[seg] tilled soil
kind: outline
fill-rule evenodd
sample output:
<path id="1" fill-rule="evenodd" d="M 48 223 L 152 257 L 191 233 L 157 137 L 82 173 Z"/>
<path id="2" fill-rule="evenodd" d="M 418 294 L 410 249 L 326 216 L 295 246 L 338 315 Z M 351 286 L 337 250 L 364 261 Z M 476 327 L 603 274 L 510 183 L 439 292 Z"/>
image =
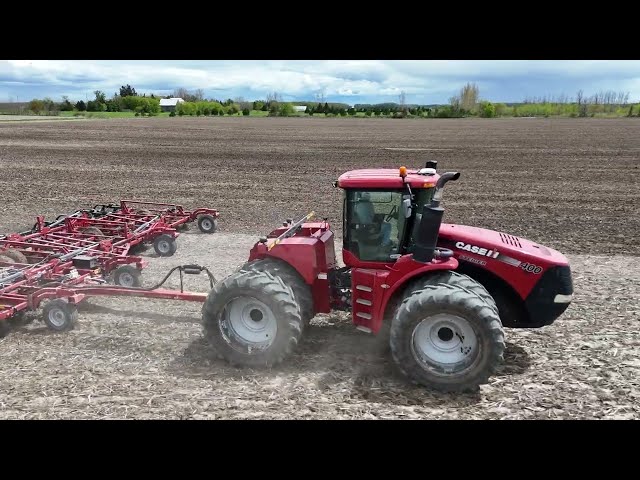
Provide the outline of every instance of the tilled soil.
<path id="1" fill-rule="evenodd" d="M 448 185 L 444 203 L 447 221 L 484 226 L 531 238 L 565 252 L 573 264 L 575 301 L 555 325 L 535 330 L 507 330 L 507 349 L 502 370 L 475 394 L 443 395 L 410 385 L 394 368 L 385 339 L 355 331 L 347 314 L 316 316 L 302 344 L 288 363 L 268 371 L 233 368 L 216 359 L 202 337 L 199 303 L 123 298 L 92 298 L 81 307 L 79 325 L 69 333 L 53 334 L 37 320 L 39 313 L 28 314 L 33 321 L 0 340 L 0 418 L 639 418 L 640 341 L 637 333 L 640 314 L 640 250 L 637 244 L 640 210 L 637 193 L 640 143 L 637 120 L 551 119 L 409 121 L 341 119 L 174 118 L 69 122 L 46 122 L 0 125 L 0 233 L 32 226 L 38 213 L 51 218 L 84 206 L 127 198 L 175 201 L 188 207 L 213 206 L 222 210 L 221 231 L 211 236 L 192 232 L 181 235 L 176 256 L 161 259 L 148 250 L 150 265 L 144 272 L 146 286 L 156 283 L 174 265 L 189 263 L 207 264 L 220 279 L 242 263 L 258 235 L 276 227 L 286 216 L 298 217 L 312 209 L 329 218 L 339 233 L 341 194 L 329 185 L 343 171 L 354 168 L 421 165 L 428 159 L 437 159 L 443 169 L 462 171 L 461 180 Z M 187 289 L 207 291 L 206 279 L 187 276 Z"/>
<path id="2" fill-rule="evenodd" d="M 37 313 L 28 316 L 35 321 L 18 328 L 0 342 L 0 418 L 220 418 L 317 419 L 378 418 L 484 418 L 507 419 L 534 418 L 640 418 L 640 342 L 636 331 L 640 315 L 640 279 L 632 272 L 640 270 L 640 257 L 572 255 L 570 259 L 575 272 L 576 299 L 564 316 L 551 326 L 536 330 L 507 330 L 505 362 L 496 376 L 475 394 L 438 394 L 410 384 L 396 371 L 385 340 L 355 330 L 346 314 L 316 316 L 297 351 L 284 365 L 268 370 L 238 369 L 217 359 L 203 337 L 199 303 L 123 298 L 91 298 L 81 308 L 76 329 L 65 333 L 52 333 L 40 322 Z M 158 259 L 152 249 L 145 254 L 151 263 L 143 275 L 145 286 L 156 284 L 172 266 L 194 262 L 206 265 L 220 278 L 232 272 L 244 259 L 256 237 L 240 234 L 203 235 L 195 232 L 181 235 L 176 256 Z M 208 291 L 204 276 L 187 277 L 187 288 L 197 291 Z M 177 275 L 168 285 L 178 287 Z"/>
<path id="3" fill-rule="evenodd" d="M 528 238 L 563 251 L 578 253 L 640 254 L 640 246 L 634 233 L 640 231 L 640 203 L 637 190 L 640 183 L 640 122 L 636 119 L 466 119 L 430 120 L 282 118 L 211 118 L 165 118 L 0 124 L 0 233 L 32 226 L 38 213 L 53 217 L 85 205 L 130 198 L 183 203 L 186 207 L 211 206 L 219 208 L 224 216 L 220 227 L 227 232 L 267 232 L 288 217 L 298 218 L 312 210 L 329 219 L 339 232 L 342 205 L 341 192 L 330 185 L 343 172 L 353 168 L 422 167 L 426 160 L 437 160 L 442 170 L 460 170 L 460 181 L 449 185 L 445 194 L 446 221 L 492 228 Z"/>

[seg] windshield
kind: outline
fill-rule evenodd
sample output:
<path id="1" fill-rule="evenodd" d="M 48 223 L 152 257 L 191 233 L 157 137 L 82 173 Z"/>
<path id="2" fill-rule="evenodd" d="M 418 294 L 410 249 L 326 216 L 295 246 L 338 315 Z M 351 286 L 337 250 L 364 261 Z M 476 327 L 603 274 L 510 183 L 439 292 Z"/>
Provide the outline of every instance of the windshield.
<path id="1" fill-rule="evenodd" d="M 405 219 L 401 212 L 401 204 L 403 192 L 399 190 L 388 191 L 372 190 L 345 190 L 345 229 L 344 248 L 352 253 L 362 261 L 394 262 L 399 256 L 399 247 L 402 243 L 401 236 L 403 232 Z"/>

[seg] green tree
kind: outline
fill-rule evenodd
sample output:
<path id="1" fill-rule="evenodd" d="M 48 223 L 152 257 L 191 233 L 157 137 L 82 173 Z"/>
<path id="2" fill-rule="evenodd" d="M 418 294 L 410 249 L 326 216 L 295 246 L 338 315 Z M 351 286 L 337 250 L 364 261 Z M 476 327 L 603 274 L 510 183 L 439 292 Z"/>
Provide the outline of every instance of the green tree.
<path id="1" fill-rule="evenodd" d="M 480 103 L 480 116 L 484 118 L 492 118 L 496 116 L 496 109 L 494 105 L 490 102 L 486 101 L 484 101 Z"/>
<path id="2" fill-rule="evenodd" d="M 69 101 L 68 96 L 62 96 L 63 100 L 60 105 L 60 110 L 63 111 L 72 111 L 73 109 L 73 104 Z"/>
<path id="3" fill-rule="evenodd" d="M 135 89 L 128 84 L 125 86 L 121 86 L 120 91 L 119 93 L 120 97 L 135 96 L 137 96 Z"/>
<path id="4" fill-rule="evenodd" d="M 356 110 L 352 107 L 353 108 L 349 108 L 347 112 L 349 116 L 355 116 L 356 114 Z"/>
<path id="5" fill-rule="evenodd" d="M 43 100 L 35 99 L 34 99 L 29 102 L 29 108 L 33 113 L 38 114 L 45 109 L 45 104 Z"/>
<path id="6" fill-rule="evenodd" d="M 249 116 L 250 114 L 250 109 L 248 108 L 244 108 L 242 111 L 243 116 Z"/>
<path id="7" fill-rule="evenodd" d="M 295 114 L 296 112 L 294 107 L 291 103 L 285 102 L 287 103 L 281 103 L 279 108 L 279 112 L 278 112 L 280 116 L 290 116 Z"/>
<path id="8" fill-rule="evenodd" d="M 99 90 L 97 90 L 93 92 L 95 96 L 95 101 L 99 103 L 106 103 L 106 97 L 105 93 Z"/>
<path id="9" fill-rule="evenodd" d="M 87 109 L 86 105 L 84 101 L 80 100 L 75 105 L 75 109 L 79 111 L 86 111 Z"/>

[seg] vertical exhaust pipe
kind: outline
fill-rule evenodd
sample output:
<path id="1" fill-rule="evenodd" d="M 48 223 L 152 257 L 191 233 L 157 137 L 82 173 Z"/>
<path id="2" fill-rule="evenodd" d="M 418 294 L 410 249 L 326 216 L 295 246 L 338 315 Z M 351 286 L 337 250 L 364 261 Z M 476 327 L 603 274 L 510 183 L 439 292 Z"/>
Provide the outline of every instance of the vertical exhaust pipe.
<path id="1" fill-rule="evenodd" d="M 442 197 L 444 185 L 451 180 L 456 181 L 460 176 L 460 172 L 447 172 L 441 176 L 436 185 L 436 190 L 430 205 L 424 205 L 422 211 L 421 217 L 417 232 L 416 244 L 413 255 L 413 259 L 422 263 L 428 263 L 433 259 L 436 247 L 443 216 L 444 210 L 440 205 Z"/>

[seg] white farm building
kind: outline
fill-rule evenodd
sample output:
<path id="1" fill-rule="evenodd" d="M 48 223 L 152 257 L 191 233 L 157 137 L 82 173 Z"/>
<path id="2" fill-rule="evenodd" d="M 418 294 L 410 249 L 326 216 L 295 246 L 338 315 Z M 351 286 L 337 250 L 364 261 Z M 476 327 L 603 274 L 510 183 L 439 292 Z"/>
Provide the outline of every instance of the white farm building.
<path id="1" fill-rule="evenodd" d="M 160 107 L 162 112 L 175 112 L 177 104 L 185 101 L 181 98 L 170 98 L 168 99 L 160 99 Z"/>

